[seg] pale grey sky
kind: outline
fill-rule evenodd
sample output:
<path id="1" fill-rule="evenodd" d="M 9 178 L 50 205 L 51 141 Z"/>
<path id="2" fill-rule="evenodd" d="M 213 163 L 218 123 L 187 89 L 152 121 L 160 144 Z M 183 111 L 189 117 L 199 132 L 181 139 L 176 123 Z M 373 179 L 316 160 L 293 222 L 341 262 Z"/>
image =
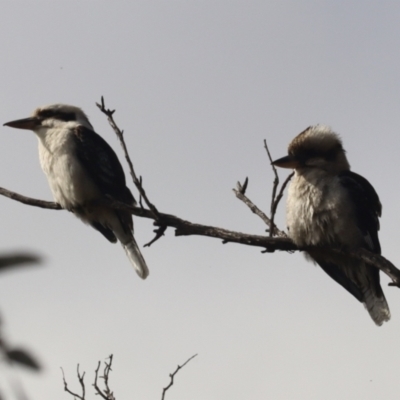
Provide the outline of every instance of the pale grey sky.
<path id="1" fill-rule="evenodd" d="M 365 176 L 375 186 L 384 205 L 380 237 L 384 255 L 400 267 L 398 195 L 400 104 L 400 3 L 395 1 L 129 1 L 2 1 L 0 19 L 1 89 L 0 123 L 27 116 L 39 105 L 61 102 L 83 107 L 95 128 L 123 158 L 115 136 L 94 103 L 104 94 L 108 106 L 117 109 L 115 117 L 124 132 L 137 172 L 143 176 L 147 193 L 160 210 L 197 222 L 263 235 L 265 227 L 231 192 L 237 180 L 250 179 L 248 194 L 262 209 L 269 210 L 272 175 L 262 144 L 265 137 L 275 158 L 285 155 L 288 141 L 307 126 L 317 123 L 328 124 L 342 136 L 353 170 Z M 22 371 L 18 374 L 32 400 L 72 399 L 63 390 L 60 367 L 64 367 L 69 383 L 78 388 L 75 372 L 77 362 L 87 373 L 88 391 L 97 361 L 115 354 L 111 384 L 118 399 L 158 399 L 175 366 L 197 352 L 198 356 L 180 372 L 166 397 L 172 400 L 311 399 L 398 399 L 400 359 L 400 291 L 386 286 L 388 278 L 381 278 L 392 313 L 392 321 L 377 329 L 361 304 L 299 254 L 260 254 L 260 250 L 198 237 L 175 238 L 171 229 L 161 241 L 142 251 L 150 268 L 150 277 L 144 283 L 136 275 L 119 245 L 113 245 L 67 212 L 40 210 L 0 197 L 1 251 L 27 249 L 41 253 L 47 260 L 42 267 L 0 276 L 0 309 L 10 341 L 31 348 L 46 368 L 39 376 Z M 31 196 L 51 200 L 51 195 L 38 161 L 36 137 L 30 132 L 1 127 L 0 186 Z M 135 218 L 136 236 L 141 246 L 153 237 L 151 222 Z M 277 221 L 284 227 L 284 204 Z"/>

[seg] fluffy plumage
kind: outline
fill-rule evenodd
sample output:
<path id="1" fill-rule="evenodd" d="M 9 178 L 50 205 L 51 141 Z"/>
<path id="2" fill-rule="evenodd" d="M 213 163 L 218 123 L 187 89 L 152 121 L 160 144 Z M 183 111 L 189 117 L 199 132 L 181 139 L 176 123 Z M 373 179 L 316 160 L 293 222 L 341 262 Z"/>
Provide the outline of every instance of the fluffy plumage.
<path id="1" fill-rule="evenodd" d="M 379 223 L 378 218 L 381 214 L 381 205 L 378 195 L 372 186 L 365 178 L 351 171 L 340 137 L 326 126 L 317 125 L 308 128 L 295 137 L 289 145 L 287 156 L 275 161 L 276 166 L 295 168 L 295 175 L 289 187 L 287 203 L 287 221 L 290 237 L 299 247 L 316 246 L 313 250 L 308 252 L 308 257 L 320 265 L 327 274 L 365 305 L 372 319 L 378 326 L 391 318 L 389 308 L 380 285 L 379 270 L 360 261 L 330 252 L 327 248 L 334 247 L 346 250 L 362 247 L 377 254 L 381 251 L 378 237 Z"/>
<path id="2" fill-rule="evenodd" d="M 87 117 L 82 110 L 76 107 L 62 104 L 55 104 L 36 109 L 31 117 L 6 123 L 5 125 L 16 128 L 33 130 L 39 139 L 39 156 L 42 169 L 46 175 L 55 201 L 101 233 L 111 242 L 120 241 L 130 261 L 141 278 L 145 279 L 149 273 L 147 266 L 133 236 L 133 222 L 131 214 L 127 211 L 114 209 L 93 203 L 107 196 L 127 204 L 134 204 L 134 198 L 126 185 L 125 176 L 121 165 L 115 153 L 105 140 L 95 133 Z"/>

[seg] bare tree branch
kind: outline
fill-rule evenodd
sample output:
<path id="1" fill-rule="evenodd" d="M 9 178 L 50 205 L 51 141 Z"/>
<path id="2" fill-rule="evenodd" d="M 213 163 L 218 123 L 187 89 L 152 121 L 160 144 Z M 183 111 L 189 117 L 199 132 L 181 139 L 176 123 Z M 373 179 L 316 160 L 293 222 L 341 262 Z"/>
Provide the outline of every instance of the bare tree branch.
<path id="1" fill-rule="evenodd" d="M 225 243 L 235 243 L 263 248 L 271 252 L 278 250 L 283 251 L 308 251 L 310 248 L 299 249 L 288 237 L 277 237 L 273 238 L 259 235 L 252 235 L 235 231 L 232 231 L 221 228 L 193 223 L 169 214 L 159 213 L 158 218 L 153 222 L 157 226 L 163 226 L 170 227 L 175 229 L 175 236 L 187 236 L 194 235 L 211 237 L 222 240 Z M 372 253 L 364 249 L 359 249 L 350 253 L 354 257 L 363 261 L 379 269 L 390 277 L 393 281 L 391 285 L 400 287 L 400 272 L 391 262 L 380 255 Z M 116 209 L 125 209 L 130 211 L 133 215 L 154 220 L 155 218 L 154 214 L 149 210 L 138 207 L 130 206 L 120 202 L 107 198 L 103 199 L 104 203 Z M 7 192 L 6 197 L 16 200 L 20 198 L 24 199 L 24 204 L 35 206 L 41 203 L 40 207 L 55 210 L 60 210 L 57 204 L 29 198 L 3 189 L 0 192 L 0 196 Z M 343 253 L 341 250 L 326 249 L 332 251 Z"/>
<path id="2" fill-rule="evenodd" d="M 101 104 L 96 103 L 101 112 L 103 112 L 107 117 L 110 125 L 116 134 L 119 140 L 125 155 L 126 161 L 127 161 L 132 179 L 140 194 L 151 211 L 156 219 L 158 215 L 158 211 L 154 205 L 150 202 L 142 185 L 141 179 L 138 179 L 133 167 L 133 164 L 130 158 L 123 135 L 124 132 L 121 130 L 119 128 L 114 120 L 113 115 L 115 112 L 115 110 L 106 109 L 103 96 L 101 98 Z"/>
<path id="3" fill-rule="evenodd" d="M 298 249 L 289 239 L 280 242 L 278 238 L 269 238 L 265 236 L 253 235 L 228 230 L 212 226 L 198 224 L 187 221 L 173 215 L 159 212 L 157 218 L 150 210 L 125 204 L 109 198 L 103 198 L 101 203 L 116 209 L 123 209 L 129 211 L 136 216 L 155 220 L 154 224 L 161 227 L 163 226 L 175 228 L 175 236 L 186 236 L 195 235 L 211 237 L 223 240 L 226 243 L 230 242 L 265 248 L 269 248 L 272 250 L 282 250 L 286 251 Z M 54 210 L 61 210 L 56 203 L 43 201 L 31 198 L 3 189 L 4 190 L 0 190 L 0 195 L 7 191 L 6 197 L 17 200 L 20 198 L 24 198 L 24 204 L 36 206 L 40 203 L 40 208 L 48 208 Z"/>
<path id="4" fill-rule="evenodd" d="M 194 358 L 198 355 L 196 354 L 192 356 L 181 365 L 182 366 L 178 365 L 176 370 L 171 374 L 169 375 L 170 377 L 170 383 L 164 388 L 163 389 L 161 400 L 164 400 L 165 396 L 166 393 L 169 389 L 174 383 L 174 378 L 175 376 L 179 371 L 181 369 L 187 364 Z"/>
<path id="5" fill-rule="evenodd" d="M 270 163 L 274 173 L 275 179 L 274 177 L 272 195 L 270 210 L 271 214 L 270 221 L 270 225 L 269 236 L 271 237 L 275 235 L 275 229 L 271 227 L 275 227 L 274 221 L 278 205 L 280 201 L 283 196 L 284 191 L 287 185 L 295 173 L 293 172 L 289 175 L 283 183 L 279 192 L 278 195 L 276 195 L 279 184 L 279 178 L 278 173 L 276 167 L 272 164 L 273 162 L 266 140 L 264 140 L 264 148 L 266 149 Z M 278 231 L 281 232 L 283 231 Z"/>
<path id="6" fill-rule="evenodd" d="M 64 386 L 64 390 L 76 398 L 80 400 L 85 400 L 85 387 L 84 380 L 85 372 L 82 373 L 84 374 L 80 374 L 79 367 L 79 363 L 77 366 L 77 376 L 81 387 L 81 391 L 82 391 L 81 395 L 75 393 L 68 388 L 68 385 L 66 381 L 64 372 L 63 368 L 61 368 L 63 379 Z"/>
<path id="7" fill-rule="evenodd" d="M 24 196 L 0 187 L 0 195 L 4 196 L 16 201 L 20 202 L 24 204 L 33 206 L 41 208 L 56 210 L 60 210 L 62 209 L 60 205 L 58 203 L 47 201 L 35 199 Z"/>
<path id="8" fill-rule="evenodd" d="M 104 400 L 116 400 L 113 393 L 110 388 L 108 383 L 109 379 L 109 375 L 112 369 L 110 368 L 112 367 L 113 355 L 109 355 L 109 362 L 105 361 L 105 365 L 104 369 L 103 374 L 104 375 L 99 378 L 103 379 L 105 388 L 103 392 L 97 384 L 99 376 L 98 375 L 101 364 L 100 360 L 98 364 L 98 365 L 95 371 L 95 378 L 94 383 L 93 385 L 96 391 L 96 394 L 100 395 Z"/>
<path id="9" fill-rule="evenodd" d="M 274 235 L 282 237 L 287 237 L 286 233 L 278 229 L 271 219 L 261 210 L 245 195 L 241 185 L 238 181 L 237 185 L 237 189 L 233 189 L 234 192 L 237 198 L 244 202 L 250 209 L 253 213 L 260 217 L 269 228 L 270 231 L 273 231 Z"/>
<path id="10" fill-rule="evenodd" d="M 162 237 L 163 237 L 166 230 L 167 230 L 167 226 L 166 225 L 162 225 L 153 231 L 155 233 L 156 233 L 155 237 L 149 242 L 144 245 L 144 247 L 150 247 L 151 245 Z"/>
<path id="11" fill-rule="evenodd" d="M 274 200 L 273 204 L 272 205 L 271 215 L 271 219 L 273 222 L 272 216 L 275 216 L 279 203 L 287 186 L 294 174 L 294 172 L 292 172 L 292 173 L 288 175 L 285 181 L 284 181 L 278 194 Z"/>
<path id="12" fill-rule="evenodd" d="M 273 162 L 267 143 L 267 142 L 264 138 L 264 147 L 266 151 L 274 173 L 274 177 L 272 193 L 271 205 L 270 210 L 272 223 L 273 221 L 272 217 L 275 213 L 273 212 L 276 194 L 277 188 L 279 184 L 279 176 L 276 167 L 272 164 Z"/>

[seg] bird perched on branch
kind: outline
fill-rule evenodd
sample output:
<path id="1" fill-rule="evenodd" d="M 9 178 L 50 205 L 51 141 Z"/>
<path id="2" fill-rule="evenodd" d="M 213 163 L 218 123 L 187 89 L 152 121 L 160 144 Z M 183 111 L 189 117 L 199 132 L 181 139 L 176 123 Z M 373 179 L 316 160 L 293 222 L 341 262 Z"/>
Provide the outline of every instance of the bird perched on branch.
<path id="1" fill-rule="evenodd" d="M 39 154 L 41 166 L 47 177 L 54 199 L 63 208 L 72 212 L 85 223 L 90 225 L 101 233 L 112 243 L 120 241 L 131 263 L 140 277 L 144 279 L 148 276 L 149 270 L 133 236 L 133 222 L 131 213 L 125 210 L 114 209 L 99 202 L 107 196 L 129 205 L 134 205 L 135 201 L 132 194 L 126 185 L 125 176 L 121 165 L 115 153 L 105 140 L 95 133 L 85 113 L 77 107 L 61 104 L 54 104 L 36 109 L 31 117 L 5 123 L 4 125 L 15 128 L 31 130 L 37 135 L 39 142 Z"/>
<path id="2" fill-rule="evenodd" d="M 342 254 L 330 252 L 329 248 L 337 248 L 345 251 L 361 247 L 377 254 L 382 253 L 378 237 L 379 223 L 382 208 L 378 195 L 370 183 L 363 177 L 351 171 L 340 137 L 326 126 L 316 125 L 308 128 L 294 138 L 288 148 L 288 155 L 273 162 L 275 166 L 294 169 L 295 175 L 289 186 L 287 205 L 287 221 L 290 237 L 299 248 L 313 246 L 314 248 L 307 251 L 308 257 L 314 261 L 333 279 L 364 304 L 374 322 L 379 325 L 390 319 L 390 311 L 380 284 L 379 270 L 361 261 Z"/>

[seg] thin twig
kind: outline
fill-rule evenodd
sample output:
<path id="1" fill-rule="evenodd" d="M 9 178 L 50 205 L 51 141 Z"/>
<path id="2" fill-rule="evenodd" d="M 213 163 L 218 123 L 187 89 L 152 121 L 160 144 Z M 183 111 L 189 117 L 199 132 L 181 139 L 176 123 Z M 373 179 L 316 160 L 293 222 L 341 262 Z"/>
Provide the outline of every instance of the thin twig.
<path id="1" fill-rule="evenodd" d="M 114 394 L 113 393 L 110 388 L 108 383 L 109 379 L 109 375 L 112 370 L 111 366 L 112 368 L 113 355 L 109 355 L 109 362 L 105 361 L 105 365 L 104 369 L 103 374 L 104 375 L 99 378 L 103 379 L 105 388 L 103 392 L 99 387 L 97 383 L 99 377 L 98 375 L 101 364 L 100 360 L 98 364 L 98 365 L 95 371 L 95 378 L 94 383 L 93 385 L 96 391 L 96 394 L 100 395 L 103 399 L 108 400 L 115 400 Z"/>
<path id="2" fill-rule="evenodd" d="M 95 378 L 94 383 L 93 385 L 95 389 L 97 394 L 101 396 L 104 400 L 109 400 L 108 398 L 102 391 L 98 386 L 97 384 L 98 378 L 98 374 L 101 364 L 101 360 L 100 362 L 99 360 L 98 365 L 95 371 Z"/>
<path id="3" fill-rule="evenodd" d="M 276 214 L 277 208 L 282 197 L 285 189 L 288 183 L 292 177 L 294 173 L 290 174 L 283 183 L 278 195 L 276 195 L 279 184 L 279 178 L 277 170 L 273 162 L 266 140 L 264 140 L 264 148 L 266 149 L 275 177 L 273 183 L 272 198 L 271 202 L 270 211 L 271 217 L 270 215 L 271 226 L 275 226 L 274 220 Z M 269 236 L 271 237 L 275 235 L 274 229 L 269 229 Z"/>
<path id="4" fill-rule="evenodd" d="M 85 387 L 84 380 L 85 372 L 82 374 L 80 374 L 79 369 L 79 363 L 77 366 L 77 375 L 81 386 L 82 394 L 80 395 L 71 391 L 68 387 L 65 377 L 64 371 L 62 367 L 61 369 L 63 378 L 64 387 L 64 390 L 76 398 L 78 398 L 80 400 L 85 400 Z"/>
<path id="5" fill-rule="evenodd" d="M 139 191 L 139 204 L 141 208 L 144 208 L 143 205 L 142 201 L 143 199 L 142 195 Z M 141 175 L 139 178 L 139 180 L 140 186 L 143 187 L 143 180 Z"/>
<path id="6" fill-rule="evenodd" d="M 16 201 L 20 202 L 24 204 L 33 206 L 41 208 L 56 210 L 61 210 L 62 208 L 58 203 L 47 201 L 30 198 L 16 193 L 0 187 L 0 195 L 2 195 Z"/>
<path id="7" fill-rule="evenodd" d="M 198 355 L 196 354 L 192 356 L 181 365 L 178 365 L 176 370 L 171 374 L 169 375 L 170 377 L 170 383 L 164 388 L 163 389 L 162 396 L 161 400 L 164 400 L 165 396 L 165 395 L 168 390 L 174 383 L 174 378 L 175 376 L 179 371 L 181 369 L 187 364 L 194 358 Z"/>
<path id="8" fill-rule="evenodd" d="M 239 189 L 233 189 L 234 192 L 237 198 L 244 202 L 250 209 L 253 213 L 260 217 L 269 228 L 270 231 L 273 231 L 274 235 L 281 237 L 287 237 L 287 234 L 283 231 L 279 230 L 277 227 L 265 213 L 261 210 L 240 190 L 240 186 L 239 185 Z"/>
<path id="9" fill-rule="evenodd" d="M 264 147 L 266 151 L 272 167 L 274 173 L 274 177 L 272 193 L 271 205 L 270 209 L 271 215 L 271 221 L 273 222 L 274 213 L 273 210 L 275 199 L 277 188 L 279 184 L 279 178 L 276 167 L 272 164 L 273 162 L 267 143 L 267 142 L 264 138 Z M 272 229 L 269 234 L 272 235 Z"/>
<path id="10" fill-rule="evenodd" d="M 156 233 L 155 237 L 149 242 L 144 245 L 144 247 L 150 247 L 151 245 L 162 237 L 167 229 L 167 227 L 166 225 L 162 225 L 153 231 L 155 233 Z"/>
<path id="11" fill-rule="evenodd" d="M 154 214 L 155 220 L 158 216 L 158 211 L 154 205 L 149 200 L 143 187 L 134 170 L 132 161 L 131 160 L 127 148 L 123 135 L 124 132 L 117 125 L 113 117 L 115 110 L 107 109 L 104 102 L 104 98 L 102 95 L 101 100 L 101 104 L 97 103 L 96 104 L 100 111 L 106 115 L 110 125 L 116 134 L 119 140 L 123 150 L 126 160 L 127 161 L 132 179 L 140 194 L 151 211 Z"/>
<path id="12" fill-rule="evenodd" d="M 109 356 L 109 360 L 108 364 L 107 361 L 104 362 L 105 364 L 103 375 L 102 377 L 104 381 L 105 389 L 105 393 L 108 399 L 111 400 L 115 400 L 115 398 L 112 391 L 111 390 L 108 383 L 109 379 L 109 375 L 112 370 L 111 366 L 112 368 L 113 355 L 111 355 Z"/>
<path id="13" fill-rule="evenodd" d="M 272 207 L 271 216 L 275 216 L 279 203 L 282 198 L 286 187 L 294 175 L 294 172 L 290 173 L 292 174 L 289 174 L 285 181 L 283 183 L 280 190 L 273 203 Z"/>
<path id="14" fill-rule="evenodd" d="M 237 185 L 237 189 L 241 194 L 245 195 L 248 185 L 249 182 L 248 177 L 246 177 L 244 182 L 242 185 L 238 180 Z"/>

